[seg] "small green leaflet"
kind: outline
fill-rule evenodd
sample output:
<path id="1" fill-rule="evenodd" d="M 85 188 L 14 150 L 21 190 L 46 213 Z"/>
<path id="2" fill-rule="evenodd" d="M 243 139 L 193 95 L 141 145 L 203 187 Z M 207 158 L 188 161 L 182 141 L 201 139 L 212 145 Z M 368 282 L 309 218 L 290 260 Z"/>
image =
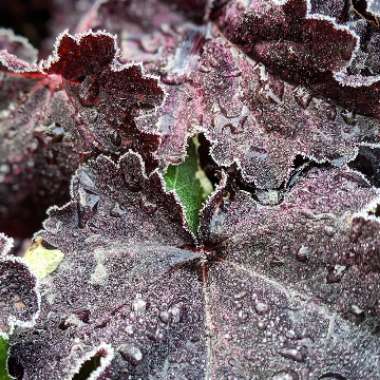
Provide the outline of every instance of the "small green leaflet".
<path id="1" fill-rule="evenodd" d="M 196 234 L 199 223 L 199 212 L 202 206 L 203 202 L 213 190 L 212 185 L 199 165 L 198 152 L 197 146 L 199 142 L 195 139 L 189 142 L 189 144 L 185 161 L 181 164 L 177 166 L 171 165 L 164 176 L 167 190 L 174 190 L 180 199 L 184 208 L 187 223 L 191 230 Z"/>
<path id="2" fill-rule="evenodd" d="M 10 380 L 10 378 L 8 375 L 6 367 L 7 360 L 8 354 L 8 343 L 4 338 L 0 337 L 0 380 Z"/>
<path id="3" fill-rule="evenodd" d="M 24 261 L 39 280 L 43 279 L 56 270 L 59 265 L 62 261 L 64 257 L 64 253 L 56 249 L 48 249 L 43 246 L 42 239 L 37 238 L 35 242 L 28 249 L 25 253 L 23 257 Z"/>

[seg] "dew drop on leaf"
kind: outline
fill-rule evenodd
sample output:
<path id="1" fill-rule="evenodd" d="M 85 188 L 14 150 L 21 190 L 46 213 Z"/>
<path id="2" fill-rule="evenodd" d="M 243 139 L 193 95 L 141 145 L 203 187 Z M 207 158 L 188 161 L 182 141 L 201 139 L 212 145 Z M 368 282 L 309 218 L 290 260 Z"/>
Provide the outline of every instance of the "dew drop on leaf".
<path id="1" fill-rule="evenodd" d="M 336 265 L 333 267 L 328 269 L 328 273 L 326 279 L 327 282 L 330 283 L 335 283 L 339 282 L 342 278 L 347 268 L 348 267 L 340 265 Z"/>
<path id="2" fill-rule="evenodd" d="M 138 364 L 142 361 L 143 357 L 143 353 L 142 352 L 138 346 L 133 344 L 123 344 L 118 347 L 118 350 L 123 358 L 129 362 L 133 365 L 137 365 Z"/>
<path id="3" fill-rule="evenodd" d="M 170 321 L 170 315 L 168 311 L 164 310 L 159 313 L 159 317 L 162 322 L 166 324 Z"/>
<path id="4" fill-rule="evenodd" d="M 180 322 L 183 315 L 183 307 L 181 304 L 177 304 L 171 307 L 170 306 L 169 313 L 171 314 L 173 323 L 178 323 Z"/>
<path id="5" fill-rule="evenodd" d="M 112 208 L 110 212 L 110 215 L 113 217 L 121 217 L 127 213 L 127 211 L 121 207 L 119 203 L 116 202 Z"/>
<path id="6" fill-rule="evenodd" d="M 286 370 L 279 372 L 272 377 L 271 380 L 300 380 L 300 378 L 296 372 L 292 370 Z"/>
<path id="7" fill-rule="evenodd" d="M 296 255 L 297 260 L 301 262 L 306 262 L 309 258 L 311 254 L 311 251 L 309 247 L 305 246 L 301 246 L 301 247 L 298 251 Z"/>
<path id="8" fill-rule="evenodd" d="M 279 351 L 279 354 L 285 358 L 296 361 L 297 362 L 304 362 L 306 358 L 305 350 L 303 350 L 297 347 L 293 348 L 284 348 Z"/>
<path id="9" fill-rule="evenodd" d="M 269 308 L 267 304 L 259 301 L 255 301 L 254 304 L 255 309 L 257 313 L 257 314 L 262 315 L 266 314 L 269 310 Z"/>
<path id="10" fill-rule="evenodd" d="M 138 315 L 144 315 L 147 307 L 147 305 L 146 301 L 145 301 L 139 297 L 135 297 L 137 298 L 133 301 L 132 306 L 133 311 Z"/>

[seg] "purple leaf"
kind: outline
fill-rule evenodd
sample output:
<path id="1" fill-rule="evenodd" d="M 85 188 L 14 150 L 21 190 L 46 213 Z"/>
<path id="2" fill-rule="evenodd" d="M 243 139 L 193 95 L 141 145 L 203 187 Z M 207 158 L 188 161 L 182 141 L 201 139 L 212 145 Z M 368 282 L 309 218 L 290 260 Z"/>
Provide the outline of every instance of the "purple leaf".
<path id="1" fill-rule="evenodd" d="M 0 336 L 6 337 L 11 333 L 16 326 L 25 327 L 32 327 L 39 312 L 40 297 L 37 288 L 37 281 L 35 277 L 21 260 L 8 254 L 13 245 L 13 241 L 0 233 L 0 325 Z"/>
<path id="2" fill-rule="evenodd" d="M 274 208 L 259 206 L 246 192 L 229 190 L 225 181 L 211 197 L 203 212 L 202 241 L 195 245 L 192 237 L 183 227 L 183 213 L 172 194 L 163 192 L 161 177 L 155 171 L 147 178 L 140 156 L 129 152 L 117 165 L 103 156 L 78 171 L 73 181 L 73 200 L 61 209 L 52 209 L 41 235 L 46 242 L 65 252 L 64 261 L 43 286 L 42 311 L 37 323 L 38 338 L 25 331 L 18 331 L 11 338 L 11 361 L 19 366 L 28 379 L 72 378 L 89 360 L 98 363 L 91 379 L 148 378 L 176 379 L 279 378 L 325 378 L 329 373 L 351 380 L 359 378 L 375 379 L 378 374 L 378 340 L 364 324 L 350 320 L 344 307 L 350 307 L 358 318 L 370 311 L 370 297 L 378 297 L 378 286 L 372 285 L 378 275 L 375 263 L 377 239 L 373 234 L 364 235 L 378 220 L 357 213 L 378 198 L 378 193 L 357 173 L 348 170 L 312 171 L 294 187 L 281 205 Z M 321 278 L 334 265 L 346 266 L 336 281 L 322 282 Z M 324 217 L 336 225 L 333 234 L 325 232 Z M 277 259 L 287 270 L 266 264 Z M 356 281 L 355 292 L 345 286 Z M 313 231 L 309 238 L 303 237 L 307 230 Z M 294 253 L 301 249 L 303 253 L 298 259 Z M 371 285 L 371 292 L 360 292 Z"/>
<path id="3" fill-rule="evenodd" d="M 300 292 L 305 292 L 310 297 L 328 305 L 347 318 L 356 318 L 354 304 L 369 317 L 380 315 L 378 300 L 380 268 L 379 252 L 379 221 L 376 215 L 376 208 L 379 202 L 379 189 L 372 188 L 364 178 L 356 172 L 345 169 L 318 170 L 314 168 L 286 194 L 283 203 L 273 207 L 264 206 L 253 200 L 250 194 L 243 191 L 231 192 L 227 188 L 210 203 L 204 214 L 203 230 L 203 239 L 207 244 L 215 247 L 220 256 L 243 267 L 250 268 Z"/>
<path id="4" fill-rule="evenodd" d="M 35 209 L 59 202 L 65 206 L 50 208 L 42 230 L 34 236 L 40 244 L 60 251 L 60 265 L 39 280 L 40 296 L 34 276 L 20 259 L 9 256 L 10 241 L 0 234 L 0 332 L 10 338 L 9 372 L 14 378 L 27 380 L 136 379 L 375 380 L 380 378 L 378 325 L 380 314 L 380 193 L 378 183 L 380 41 L 378 11 L 373 1 L 309 0 L 228 1 L 103 0 L 61 17 L 77 34 L 64 33 L 58 38 L 53 55 L 36 64 L 36 52 L 22 39 L 0 30 L 0 226 L 12 230 Z M 168 165 L 183 162 L 189 137 L 200 135 L 203 168 L 221 181 L 201 211 L 201 225 L 196 235 L 187 229 L 180 198 L 165 189 L 162 172 Z"/>
<path id="5" fill-rule="evenodd" d="M 244 181 L 262 188 L 278 188 L 287 181 L 297 155 L 313 158 L 316 162 L 331 162 L 335 165 L 340 166 L 355 158 L 359 146 L 364 143 L 379 144 L 379 124 L 377 120 L 354 114 L 328 101 L 315 96 L 304 86 L 291 84 L 269 73 L 264 66 L 249 59 L 222 37 L 204 42 L 196 60 L 197 64 L 187 75 L 187 79 L 178 85 L 171 86 L 163 104 L 153 116 L 136 118 L 136 122 L 139 129 L 147 131 L 155 125 L 155 131 L 162 136 L 161 144 L 155 155 L 164 163 L 168 162 L 177 163 L 183 158 L 187 137 L 198 132 L 203 132 L 211 144 L 211 156 L 219 166 L 229 166 L 236 162 L 240 168 Z"/>
<path id="6" fill-rule="evenodd" d="M 61 209 L 52 209 L 42 236 L 46 241 L 62 250 L 65 256 L 54 276 L 44 287 L 47 291 L 43 297 L 41 315 L 36 324 L 41 332 L 38 338 L 31 341 L 27 332 L 14 337 L 12 355 L 23 368 L 26 377 L 32 379 L 69 378 L 94 350 L 104 343 L 112 345 L 114 351 L 109 378 L 121 377 L 127 373 L 144 377 L 149 373 L 153 376 L 167 378 L 200 378 L 204 372 L 202 361 L 205 353 L 203 326 L 202 286 L 190 268 L 205 255 L 185 248 L 193 245 L 193 237 L 184 227 L 184 215 L 173 194 L 164 192 L 162 179 L 156 171 L 147 178 L 140 155 L 128 152 L 117 165 L 102 155 L 89 166 L 79 169 L 73 181 L 73 200 Z M 58 363 L 52 367 L 48 363 Z M 192 363 L 198 363 L 196 369 Z"/>
<path id="7" fill-rule="evenodd" d="M 25 61 L 31 64 L 37 62 L 37 52 L 35 48 L 31 46 L 28 40 L 22 37 L 15 35 L 12 30 L 4 29 L 0 29 L 0 51 L 6 50 L 8 53 L 12 54 Z"/>
<path id="8" fill-rule="evenodd" d="M 51 58 L 38 66 L 26 62 L 5 51 L 0 52 L 0 62 L 5 73 L 1 80 L 3 90 L 0 100 L 1 109 L 0 132 L 2 139 L 0 146 L 1 166 L 0 196 L 0 225 L 11 217 L 22 219 L 23 203 L 41 202 L 39 212 L 43 212 L 46 206 L 66 200 L 69 178 L 83 159 L 101 152 L 120 154 L 132 147 L 143 154 L 153 167 L 154 160 L 148 158 L 158 145 L 158 137 L 151 134 L 145 134 L 137 131 L 133 119 L 142 112 L 150 113 L 161 102 L 164 95 L 155 78 L 145 76 L 140 65 L 123 65 L 118 62 L 116 42 L 114 37 L 105 32 L 90 33 L 74 36 L 65 33 L 58 39 L 55 52 Z"/>
<path id="9" fill-rule="evenodd" d="M 371 73 L 373 61 L 378 53 L 376 45 L 377 31 L 369 25 L 375 20 L 357 19 L 357 13 L 351 11 L 351 7 L 346 6 L 343 10 L 340 1 L 316 2 L 307 0 L 269 1 L 256 0 L 251 2 L 246 6 L 241 6 L 239 1 L 230 1 L 213 16 L 220 29 L 233 43 L 238 45 L 244 52 L 255 59 L 264 63 L 270 71 L 289 81 L 306 85 L 318 94 L 332 98 L 343 107 L 372 116 L 379 117 L 379 72 Z M 339 25 L 336 21 L 345 23 Z"/>
<path id="10" fill-rule="evenodd" d="M 85 17 L 80 28 L 84 30 L 88 29 L 101 30 L 106 30 L 117 35 L 120 42 L 121 50 L 120 54 L 121 58 L 124 62 L 140 62 L 144 63 L 144 67 L 151 72 L 163 72 L 170 56 L 175 50 L 184 32 L 188 27 L 186 17 L 177 12 L 171 5 L 158 0 L 150 0 L 143 2 L 135 0 L 106 0 L 95 4 L 89 11 Z"/>
<path id="11" fill-rule="evenodd" d="M 331 20 L 315 14 L 309 15 L 310 7 L 309 1 L 301 0 L 278 1 L 274 0 L 268 1 L 254 0 L 246 7 L 239 6 L 239 1 L 229 1 L 217 19 L 218 25 L 226 36 L 240 47 L 245 53 L 279 71 L 283 70 L 282 74 L 290 79 L 299 81 L 308 80 L 313 83 L 329 72 L 337 72 L 345 68 L 349 62 L 357 43 L 357 38 L 346 28 L 340 27 Z"/>

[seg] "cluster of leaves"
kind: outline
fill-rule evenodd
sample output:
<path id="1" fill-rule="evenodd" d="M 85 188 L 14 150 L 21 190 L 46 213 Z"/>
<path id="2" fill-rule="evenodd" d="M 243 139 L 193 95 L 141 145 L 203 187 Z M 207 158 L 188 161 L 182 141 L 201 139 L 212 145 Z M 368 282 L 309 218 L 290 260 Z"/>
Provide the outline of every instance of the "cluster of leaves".
<path id="1" fill-rule="evenodd" d="M 64 2 L 55 11 L 66 14 L 54 28 L 70 28 L 58 36 L 52 54 L 38 53 L 25 39 L 0 29 L 0 230 L 16 238 L 24 238 L 41 220 L 45 219 L 30 248 L 21 254 L 12 248 L 12 239 L 0 234 L 0 379 L 48 380 L 163 379 L 348 380 L 380 378 L 379 324 L 380 320 L 380 59 L 380 12 L 376 1 L 316 0 L 167 0 L 86 0 L 79 13 L 75 0 Z"/>

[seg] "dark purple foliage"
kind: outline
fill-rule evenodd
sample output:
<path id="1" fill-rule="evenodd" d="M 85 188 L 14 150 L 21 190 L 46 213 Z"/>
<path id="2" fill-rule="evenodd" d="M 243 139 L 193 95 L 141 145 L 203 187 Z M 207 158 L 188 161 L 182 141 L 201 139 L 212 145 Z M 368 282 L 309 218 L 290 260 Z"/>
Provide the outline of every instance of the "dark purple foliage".
<path id="1" fill-rule="evenodd" d="M 39 303 L 40 303 L 35 276 L 31 274 L 28 268 L 20 259 L 10 256 L 9 252 L 13 244 L 12 240 L 8 238 L 4 235 L 0 234 L 0 330 L 1 335 L 6 336 L 11 333 L 16 326 L 23 327 L 32 327 L 39 313 Z"/>
<path id="2" fill-rule="evenodd" d="M 55 274 L 43 283 L 41 314 L 37 322 L 38 338 L 32 338 L 33 330 L 24 330 L 13 335 L 11 354 L 23 368 L 27 379 L 71 378 L 85 360 L 106 346 L 105 358 L 96 378 L 113 379 L 131 378 L 194 379 L 251 378 L 268 379 L 280 373 L 313 379 L 332 372 L 350 379 L 364 378 L 375 379 L 378 373 L 379 342 L 368 326 L 356 327 L 361 318 L 376 318 L 380 313 L 377 302 L 379 291 L 379 236 L 378 221 L 370 216 L 371 204 L 380 196 L 361 176 L 348 170 L 314 170 L 296 184 L 281 205 L 275 207 L 259 206 L 246 192 L 220 187 L 203 210 L 202 232 L 197 243 L 186 230 L 181 209 L 173 195 L 164 192 L 160 175 L 155 171 L 147 178 L 140 155 L 128 153 L 116 164 L 103 156 L 79 170 L 73 180 L 73 200 L 61 209 L 52 209 L 40 236 L 49 244 L 63 251 L 66 257 Z M 310 200 L 310 191 L 316 195 Z"/>
<path id="3" fill-rule="evenodd" d="M 380 320 L 380 9 L 376 0 L 213 0 L 177 1 L 155 0 L 103 0 L 95 1 L 51 3 L 52 30 L 70 28 L 58 36 L 53 52 L 45 60 L 26 40 L 0 29 L 0 229 L 15 237 L 29 237 L 47 213 L 42 229 L 33 236 L 46 247 L 62 251 L 64 258 L 53 272 L 38 281 L 23 260 L 10 253 L 11 240 L 0 234 L 0 333 L 10 338 L 9 372 L 18 380 L 224 379 L 277 380 L 376 380 L 380 378 L 379 324 Z M 184 162 L 189 141 L 194 136 L 200 164 L 194 182 L 206 171 L 216 188 L 199 211 L 200 230 L 191 232 L 186 221 L 186 201 L 165 187 L 165 169 Z"/>
<path id="4" fill-rule="evenodd" d="M 60 36 L 54 53 L 48 60 L 37 65 L 20 59 L 12 54 L 22 51 L 21 57 L 30 57 L 33 51 L 24 41 L 16 39 L 11 51 L 0 50 L 0 70 L 4 73 L 1 78 L 0 113 L 0 166 L 1 170 L 0 193 L 0 224 L 3 229 L 12 231 L 8 224 L 13 218 L 30 219 L 34 215 L 22 215 L 26 203 L 37 203 L 42 212 L 47 206 L 67 199 L 70 176 L 84 158 L 103 152 L 111 153 L 124 152 L 131 148 L 142 153 L 146 159 L 152 161 L 150 153 L 158 143 L 157 136 L 137 132 L 133 119 L 140 111 L 149 112 L 163 100 L 163 93 L 155 79 L 144 75 L 140 65 L 122 65 L 117 60 L 117 50 L 115 38 L 106 33 L 101 32 L 72 36 L 66 33 Z M 9 40 L 11 35 L 3 34 Z"/>

